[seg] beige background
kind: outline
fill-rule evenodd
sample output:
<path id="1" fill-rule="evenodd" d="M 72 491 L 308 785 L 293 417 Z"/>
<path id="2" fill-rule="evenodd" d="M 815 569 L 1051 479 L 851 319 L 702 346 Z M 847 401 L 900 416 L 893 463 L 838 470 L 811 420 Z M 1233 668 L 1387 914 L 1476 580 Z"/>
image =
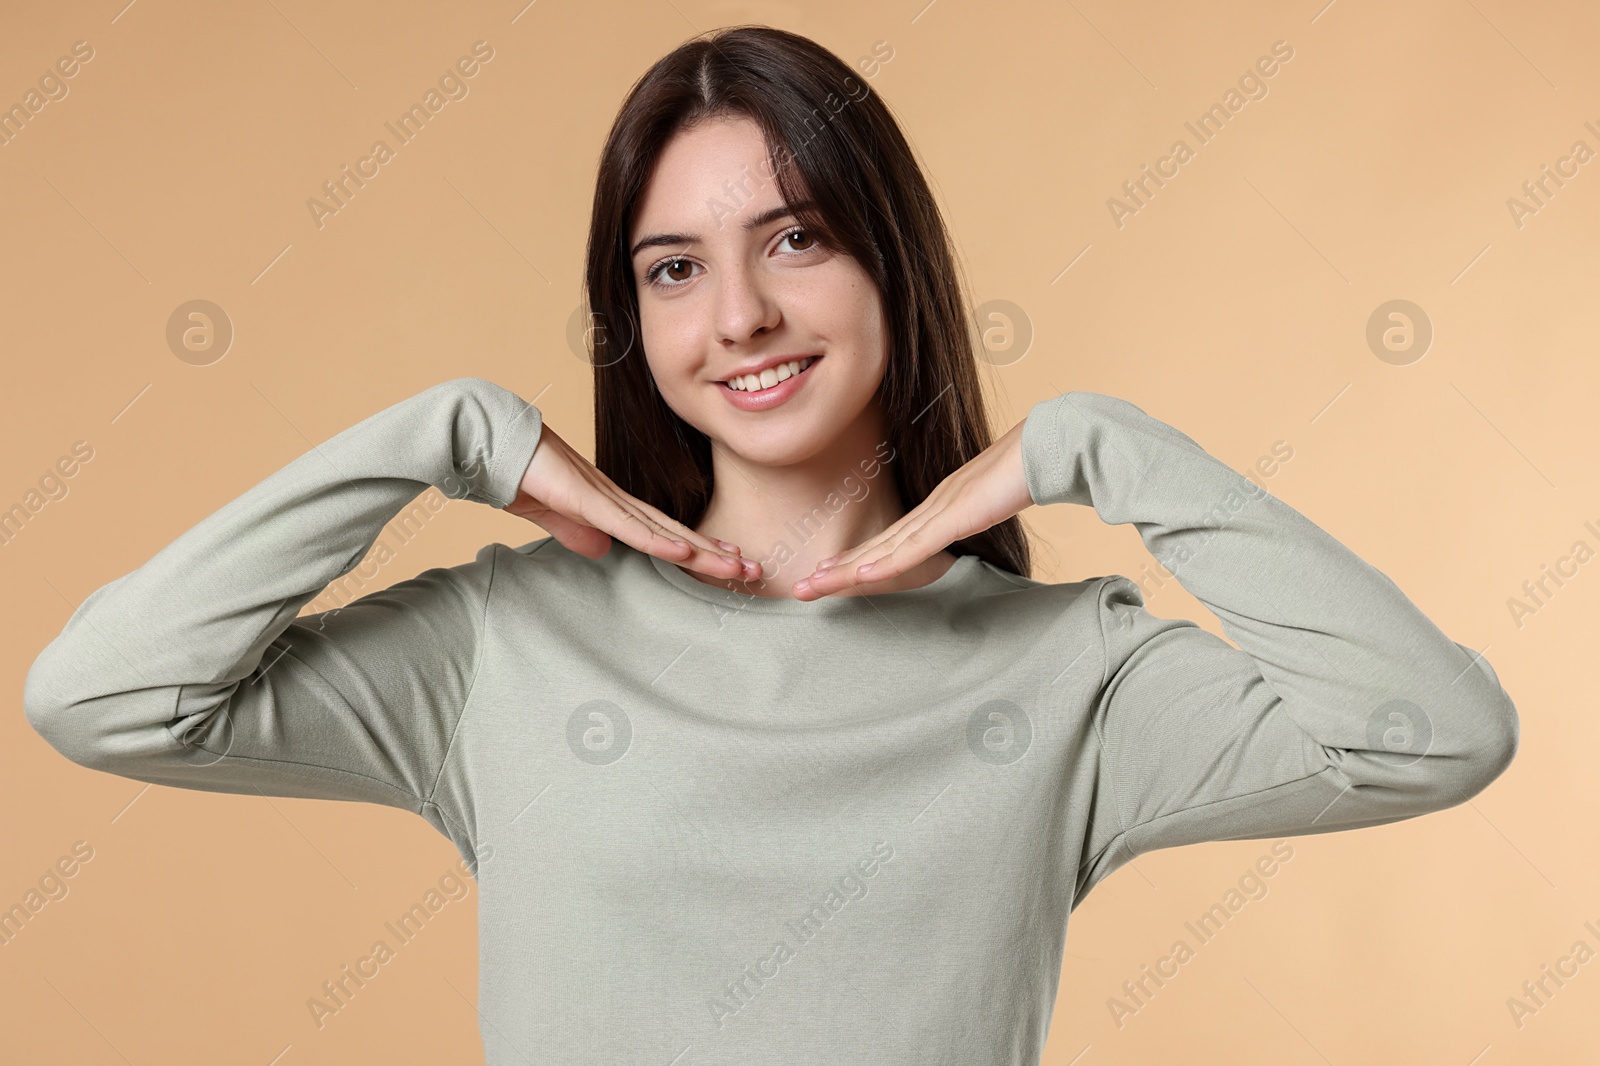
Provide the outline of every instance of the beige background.
<path id="1" fill-rule="evenodd" d="M 1474 0 L 1416 3 L 884 3 L 575 2 L 329 5 L 291 0 L 227 4 L 9 4 L 0 41 L 0 105 L 19 100 L 80 39 L 95 55 L 0 153 L 4 421 L 0 510 L 21 502 L 78 440 L 94 455 L 0 552 L 8 713 L 0 721 L 0 908 L 17 902 L 80 840 L 94 854 L 0 955 L 9 1061 L 96 1063 L 478 1062 L 476 893 L 453 903 L 320 1032 L 305 1003 L 457 861 L 453 847 L 418 817 L 376 806 L 151 789 L 63 761 L 24 722 L 20 696 L 27 666 L 82 599 L 305 450 L 381 408 L 452 376 L 483 375 L 521 392 L 581 448 L 592 442 L 588 368 L 569 349 L 597 151 L 625 88 L 652 62 L 698 28 L 755 20 L 807 33 L 853 63 L 883 41 L 894 55 L 870 79 L 901 120 L 944 204 L 977 296 L 1020 306 L 1036 335 L 985 372 L 1001 430 L 1043 398 L 1076 388 L 1127 397 L 1243 471 L 1283 440 L 1294 454 L 1266 484 L 1396 581 L 1451 637 L 1485 652 L 1518 705 L 1521 753 L 1489 791 L 1452 810 L 1388 827 L 1292 839 L 1293 860 L 1135 1016 L 1116 1026 L 1106 1003 L 1245 874 L 1271 841 L 1217 843 L 1147 855 L 1107 880 L 1075 914 L 1046 1063 L 1563 1063 L 1599 1057 L 1600 962 L 1589 962 L 1519 1028 L 1506 1001 L 1600 926 L 1593 683 L 1600 563 L 1590 562 L 1519 628 L 1507 602 L 1581 541 L 1600 548 L 1594 324 L 1600 161 L 1590 162 L 1519 226 L 1506 202 L 1581 141 L 1600 150 L 1600 17 L 1593 5 Z M 495 50 L 469 87 L 319 230 L 306 204 L 479 39 Z M 1064 580 L 1154 566 L 1134 531 L 1066 506 L 1026 513 L 1041 539 L 1039 579 Z M 1121 229 L 1106 202 L 1158 157 L 1280 39 L 1295 56 Z M 463 561 L 489 540 L 521 544 L 543 532 L 488 508 L 452 502 L 380 580 Z M 168 349 L 167 318 L 189 299 L 214 300 L 236 330 L 224 358 L 196 366 Z M 1382 361 L 1365 341 L 1368 316 L 1393 298 L 1416 302 L 1436 331 L 1423 357 Z M 1154 613 L 1217 622 L 1173 582 L 1146 590 Z"/>

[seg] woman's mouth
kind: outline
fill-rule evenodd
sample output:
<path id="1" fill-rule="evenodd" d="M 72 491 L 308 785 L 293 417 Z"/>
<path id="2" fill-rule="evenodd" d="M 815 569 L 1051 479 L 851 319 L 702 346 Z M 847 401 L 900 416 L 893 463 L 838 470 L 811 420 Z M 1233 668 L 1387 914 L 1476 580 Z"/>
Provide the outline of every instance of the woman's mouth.
<path id="1" fill-rule="evenodd" d="M 790 377 L 798 375 L 810 366 L 819 357 L 809 356 L 765 369 L 759 374 L 751 374 L 729 379 L 722 384 L 731 390 L 755 393 L 771 388 Z"/>
<path id="2" fill-rule="evenodd" d="M 810 369 L 820 360 L 821 356 L 807 356 L 766 368 L 758 374 L 743 375 L 723 381 L 721 392 L 737 409 L 754 412 L 768 410 L 787 402 L 810 378 Z"/>

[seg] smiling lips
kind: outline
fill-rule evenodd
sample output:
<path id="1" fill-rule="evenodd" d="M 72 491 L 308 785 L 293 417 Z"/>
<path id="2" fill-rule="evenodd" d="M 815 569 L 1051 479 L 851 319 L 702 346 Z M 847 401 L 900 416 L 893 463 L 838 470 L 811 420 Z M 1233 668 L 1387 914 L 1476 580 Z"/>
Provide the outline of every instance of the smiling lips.
<path id="1" fill-rule="evenodd" d="M 765 410 L 783 403 L 798 391 L 806 378 L 806 371 L 821 357 L 807 356 L 763 369 L 759 374 L 748 374 L 731 378 L 722 383 L 722 392 L 737 408 L 749 411 Z"/>
<path id="2" fill-rule="evenodd" d="M 791 376 L 797 375 L 814 361 L 816 357 L 805 357 L 799 360 L 795 360 L 762 370 L 759 374 L 750 374 L 728 379 L 724 384 L 731 389 L 753 392 L 772 387 Z"/>

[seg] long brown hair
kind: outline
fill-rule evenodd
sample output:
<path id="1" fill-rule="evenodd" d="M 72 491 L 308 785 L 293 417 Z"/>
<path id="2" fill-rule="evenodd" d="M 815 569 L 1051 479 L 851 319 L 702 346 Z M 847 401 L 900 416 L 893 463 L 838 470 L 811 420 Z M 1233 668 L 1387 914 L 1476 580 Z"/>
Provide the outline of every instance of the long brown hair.
<path id="1" fill-rule="evenodd" d="M 797 222 L 823 243 L 854 258 L 874 280 L 883 304 L 891 350 L 879 392 L 894 458 L 887 464 L 906 509 L 917 507 L 942 480 L 991 444 L 962 288 L 944 221 L 909 146 L 888 109 L 840 58 L 806 37 L 766 26 L 736 26 L 693 37 L 656 62 L 631 88 L 616 117 L 600 158 L 587 253 L 585 287 L 592 328 L 597 467 L 626 491 L 693 529 L 703 518 L 713 487 L 711 442 L 666 405 L 643 358 L 627 358 L 636 345 L 642 352 L 637 295 L 627 241 L 635 209 L 659 154 L 675 133 L 699 121 L 727 116 L 748 116 L 762 129 L 778 190 L 791 208 L 809 197 L 814 206 L 796 211 Z M 1030 548 L 1018 516 L 951 544 L 950 549 L 1030 577 Z"/>

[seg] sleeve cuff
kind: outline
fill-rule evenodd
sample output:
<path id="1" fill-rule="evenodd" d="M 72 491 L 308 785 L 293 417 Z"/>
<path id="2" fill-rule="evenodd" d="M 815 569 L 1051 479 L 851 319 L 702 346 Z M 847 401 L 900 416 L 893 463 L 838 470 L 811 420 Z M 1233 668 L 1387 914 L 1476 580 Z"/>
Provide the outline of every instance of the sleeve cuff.
<path id="1" fill-rule="evenodd" d="M 1025 481 L 1031 498 L 1036 506 L 1067 502 L 1086 504 L 1090 503 L 1086 484 L 1076 484 L 1072 471 L 1063 458 L 1065 434 L 1074 427 L 1078 417 L 1070 405 L 1074 393 L 1070 392 L 1036 402 L 1025 418 L 1021 441 Z"/>
<path id="2" fill-rule="evenodd" d="M 491 451 L 484 484 L 484 492 L 489 501 L 498 508 L 505 508 L 516 498 L 522 478 L 542 437 L 542 415 L 538 408 L 507 391 L 507 406 L 499 412 L 491 430 Z"/>

